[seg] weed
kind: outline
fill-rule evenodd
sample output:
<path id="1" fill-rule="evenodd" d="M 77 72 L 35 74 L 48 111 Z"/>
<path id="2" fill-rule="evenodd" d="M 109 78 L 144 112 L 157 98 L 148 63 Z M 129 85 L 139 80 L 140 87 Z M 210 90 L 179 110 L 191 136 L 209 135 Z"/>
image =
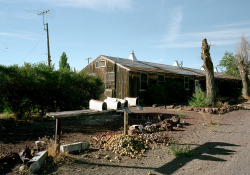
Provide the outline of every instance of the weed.
<path id="1" fill-rule="evenodd" d="M 217 132 L 218 128 L 218 126 L 217 126 L 210 131 L 214 132 Z"/>
<path id="2" fill-rule="evenodd" d="M 183 118 L 185 116 L 181 113 L 183 112 L 178 112 L 177 110 L 177 114 L 179 118 Z"/>
<path id="3" fill-rule="evenodd" d="M 189 157 L 193 155 L 191 154 L 193 154 L 191 150 L 190 145 L 187 144 L 185 145 L 180 146 L 177 142 L 177 144 L 172 145 L 171 149 L 170 154 L 175 156 L 176 157 Z"/>
<path id="4" fill-rule="evenodd" d="M 8 107 L 3 110 L 3 111 L 5 115 L 5 118 L 9 117 L 12 112 L 10 108 Z"/>
<path id="5" fill-rule="evenodd" d="M 210 119 L 206 119 L 205 114 L 201 114 L 203 115 L 203 118 L 206 124 L 211 125 L 218 125 L 219 123 L 219 122 L 217 119 L 215 122 L 214 117 L 216 116 L 214 116 Z"/>

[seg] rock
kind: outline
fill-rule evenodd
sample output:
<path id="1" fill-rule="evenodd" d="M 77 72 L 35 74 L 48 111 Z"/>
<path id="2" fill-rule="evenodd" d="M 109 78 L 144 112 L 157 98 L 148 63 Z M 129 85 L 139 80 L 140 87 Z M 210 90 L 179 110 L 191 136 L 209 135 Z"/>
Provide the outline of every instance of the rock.
<path id="1" fill-rule="evenodd" d="M 196 107 L 193 107 L 193 110 L 196 112 L 200 112 L 200 108 Z"/>
<path id="2" fill-rule="evenodd" d="M 200 112 L 204 113 L 205 112 L 205 108 L 200 108 Z"/>
<path id="3" fill-rule="evenodd" d="M 187 107 L 186 110 L 188 111 L 192 111 L 195 110 L 191 107 Z"/>
<path id="4" fill-rule="evenodd" d="M 32 157 L 31 152 L 31 150 L 29 148 L 26 148 L 19 153 L 20 158 L 25 165 Z"/>
<path id="5" fill-rule="evenodd" d="M 172 131 L 173 129 L 173 125 L 169 123 L 165 123 L 161 125 L 161 128 L 164 130 L 168 131 Z"/>
<path id="6" fill-rule="evenodd" d="M 210 108 L 205 108 L 205 112 L 211 114 L 213 113 L 213 110 Z"/>
<path id="7" fill-rule="evenodd" d="M 177 124 L 177 128 L 181 128 L 183 126 L 181 124 Z"/>
<path id="8" fill-rule="evenodd" d="M 152 107 L 155 108 L 159 106 L 157 104 L 153 104 Z"/>
<path id="9" fill-rule="evenodd" d="M 220 107 L 220 113 L 225 113 L 227 109 L 226 107 L 222 107 L 221 109 Z"/>
<path id="10" fill-rule="evenodd" d="M 180 118 L 176 116 L 174 116 L 169 120 L 172 120 L 174 125 L 178 124 L 179 122 L 180 124 Z"/>
<path id="11" fill-rule="evenodd" d="M 25 167 L 23 166 L 25 165 L 23 165 L 19 167 L 19 173 L 23 174 L 22 173 Z"/>
<path id="12" fill-rule="evenodd" d="M 152 127 L 153 132 L 154 131 L 158 131 L 161 126 L 160 124 L 153 124 L 151 125 Z"/>
<path id="13" fill-rule="evenodd" d="M 220 110 L 218 109 L 220 108 L 213 108 L 213 112 L 214 114 L 218 114 Z"/>
<path id="14" fill-rule="evenodd" d="M 161 115 L 158 115 L 158 120 L 163 121 L 164 119 L 165 118 L 163 114 L 159 114 Z"/>
<path id="15" fill-rule="evenodd" d="M 42 146 L 46 145 L 46 142 L 44 141 L 35 141 L 36 147 L 41 146 Z"/>
<path id="16" fill-rule="evenodd" d="M 152 132 L 152 126 L 148 124 L 148 126 L 147 124 L 144 128 L 144 130 L 151 132 Z"/>

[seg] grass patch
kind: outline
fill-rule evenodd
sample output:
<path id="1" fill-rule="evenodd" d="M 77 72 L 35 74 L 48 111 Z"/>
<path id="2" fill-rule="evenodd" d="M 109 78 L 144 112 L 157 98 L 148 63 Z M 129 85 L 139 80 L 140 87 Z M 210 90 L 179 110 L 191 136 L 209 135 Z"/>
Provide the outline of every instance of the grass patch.
<path id="1" fill-rule="evenodd" d="M 173 144 L 175 145 L 172 145 L 171 149 L 170 154 L 175 156 L 176 157 L 189 157 L 193 155 L 192 151 L 191 150 L 190 145 L 187 144 L 185 145 Z"/>

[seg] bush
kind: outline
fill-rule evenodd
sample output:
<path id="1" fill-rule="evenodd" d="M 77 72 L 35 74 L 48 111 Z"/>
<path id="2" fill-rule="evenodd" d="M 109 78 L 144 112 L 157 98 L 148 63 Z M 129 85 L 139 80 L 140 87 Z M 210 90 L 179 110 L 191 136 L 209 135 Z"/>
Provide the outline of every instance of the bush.
<path id="1" fill-rule="evenodd" d="M 203 89 L 199 88 L 198 91 L 196 91 L 188 102 L 189 102 L 189 105 L 196 107 L 204 107 L 206 104 L 207 99 L 206 97 L 206 93 L 201 90 Z"/>
<path id="2" fill-rule="evenodd" d="M 27 63 L 23 66 L 19 67 L 16 65 L 7 67 L 0 65 L 0 94 L 2 94 L 2 100 L 3 104 L 0 104 L 0 107 L 4 108 L 9 107 L 19 119 L 25 116 L 25 114 L 39 110 L 43 116 L 45 112 L 71 110 L 76 110 L 88 106 L 88 103 L 91 98 L 98 98 L 104 90 L 102 80 L 98 77 L 89 76 L 83 71 L 78 74 L 67 69 L 56 71 L 54 70 L 54 66 L 50 67 L 41 63 L 32 65 Z"/>
<path id="3" fill-rule="evenodd" d="M 182 83 L 173 80 L 169 81 L 164 83 L 166 84 L 150 84 L 148 88 L 147 95 L 148 93 L 147 99 L 147 103 L 149 104 L 153 103 L 162 104 L 183 103 L 187 102 L 188 93 L 185 89 Z"/>

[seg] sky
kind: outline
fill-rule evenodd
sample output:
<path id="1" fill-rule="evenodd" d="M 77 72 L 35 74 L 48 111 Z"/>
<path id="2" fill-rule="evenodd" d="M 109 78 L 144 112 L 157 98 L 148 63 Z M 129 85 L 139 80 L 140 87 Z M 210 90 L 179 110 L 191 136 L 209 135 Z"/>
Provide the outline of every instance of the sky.
<path id="1" fill-rule="evenodd" d="M 191 68 L 200 69 L 203 64 L 201 57 L 201 49 L 202 39 L 206 38 L 209 44 L 211 44 L 210 53 L 215 68 L 224 55 L 225 51 L 231 52 L 235 54 L 236 45 L 240 41 L 242 34 L 250 41 L 250 0 L 244 0 L 138 0 L 25 0 L 0 0 L 0 64 L 7 66 L 17 64 L 21 67 L 25 61 L 32 64 L 42 62 L 47 63 L 48 59 L 47 52 L 47 34 L 44 29 L 43 20 L 43 15 L 37 14 L 50 9 L 50 11 L 44 15 L 44 23 L 48 23 L 50 51 L 52 63 L 59 70 L 59 61 L 63 51 L 67 54 L 69 66 L 79 71 L 89 64 L 87 58 L 91 57 L 90 62 L 97 58 L 100 55 L 104 55 L 123 58 L 128 58 L 133 49 L 138 60 L 163 64 L 173 65 L 176 59 L 179 62 L 183 61 L 183 66 Z"/>

